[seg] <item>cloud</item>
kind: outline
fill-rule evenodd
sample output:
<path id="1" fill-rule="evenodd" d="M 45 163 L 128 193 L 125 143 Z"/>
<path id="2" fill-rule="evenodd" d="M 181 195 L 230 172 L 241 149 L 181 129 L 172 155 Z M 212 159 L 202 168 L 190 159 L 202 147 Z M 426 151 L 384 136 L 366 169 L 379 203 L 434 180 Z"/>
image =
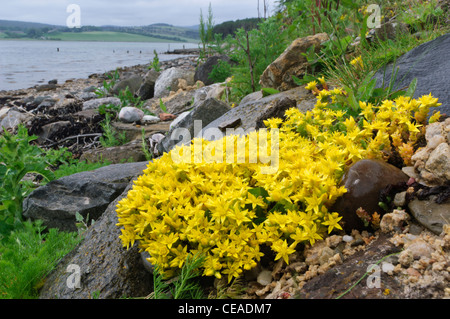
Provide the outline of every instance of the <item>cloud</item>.
<path id="1" fill-rule="evenodd" d="M 210 2 L 213 10 L 214 20 L 216 24 L 226 21 L 248 18 L 257 16 L 257 1 L 253 0 L 131 0 L 127 1 L 119 0 L 17 0 L 2 3 L 2 9 L 0 13 L 0 19 L 25 21 L 64 25 L 66 20 L 69 15 L 66 11 L 67 6 L 72 3 L 80 5 L 81 11 L 81 25 L 119 25 L 136 26 L 157 23 L 167 23 L 180 26 L 197 25 L 201 9 L 206 17 Z M 272 8 L 275 0 L 269 0 Z"/>

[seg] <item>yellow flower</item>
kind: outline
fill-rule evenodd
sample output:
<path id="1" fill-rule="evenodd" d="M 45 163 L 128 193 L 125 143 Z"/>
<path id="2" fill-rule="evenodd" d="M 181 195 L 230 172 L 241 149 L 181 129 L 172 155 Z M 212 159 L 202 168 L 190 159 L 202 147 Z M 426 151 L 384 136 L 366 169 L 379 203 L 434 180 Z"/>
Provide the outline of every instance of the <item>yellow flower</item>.
<path id="1" fill-rule="evenodd" d="M 361 56 L 359 56 L 350 61 L 350 64 L 355 67 L 362 69 L 364 66 L 363 60 L 362 60 Z"/>
<path id="2" fill-rule="evenodd" d="M 277 260 L 281 258 L 287 263 L 285 264 L 289 264 L 289 258 L 288 256 L 295 252 L 296 243 L 295 242 L 288 246 L 286 240 L 278 240 L 278 241 L 274 243 L 271 247 L 277 254 L 275 258 L 275 260 Z"/>
<path id="3" fill-rule="evenodd" d="M 339 217 L 339 214 L 335 212 L 335 213 L 328 214 L 325 218 L 327 220 L 324 222 L 322 222 L 322 224 L 328 226 L 328 233 L 332 233 L 330 232 L 335 228 L 342 230 L 342 228 L 339 224 L 339 222 L 342 218 L 343 217 Z"/>
<path id="4" fill-rule="evenodd" d="M 307 90 L 311 90 L 315 89 L 317 85 L 317 81 L 312 81 L 308 83 L 305 87 Z"/>

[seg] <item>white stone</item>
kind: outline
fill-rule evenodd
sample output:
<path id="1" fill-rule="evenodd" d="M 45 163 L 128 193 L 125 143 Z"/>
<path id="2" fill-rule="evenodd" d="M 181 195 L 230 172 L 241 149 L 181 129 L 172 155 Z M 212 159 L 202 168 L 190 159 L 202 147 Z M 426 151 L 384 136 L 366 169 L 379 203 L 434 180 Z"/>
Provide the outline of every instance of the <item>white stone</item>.
<path id="1" fill-rule="evenodd" d="M 141 121 L 144 116 L 144 112 L 141 110 L 137 108 L 133 107 L 123 107 L 119 113 L 119 120 L 126 123 L 131 123 L 139 121 Z"/>
<path id="2" fill-rule="evenodd" d="M 143 122 L 150 123 L 155 123 L 160 122 L 160 118 L 156 116 L 148 115 L 144 115 L 142 119 Z"/>
<path id="3" fill-rule="evenodd" d="M 263 286 L 265 286 L 269 285 L 272 281 L 272 275 L 271 271 L 267 270 L 264 270 L 260 272 L 257 278 L 257 282 Z"/>
<path id="4" fill-rule="evenodd" d="M 382 271 L 389 274 L 390 273 L 392 273 L 394 271 L 395 267 L 392 263 L 384 262 L 382 264 Z"/>
<path id="5" fill-rule="evenodd" d="M 342 238 L 343 241 L 345 242 L 349 242 L 353 241 L 354 238 L 352 236 L 348 235 L 344 235 Z"/>

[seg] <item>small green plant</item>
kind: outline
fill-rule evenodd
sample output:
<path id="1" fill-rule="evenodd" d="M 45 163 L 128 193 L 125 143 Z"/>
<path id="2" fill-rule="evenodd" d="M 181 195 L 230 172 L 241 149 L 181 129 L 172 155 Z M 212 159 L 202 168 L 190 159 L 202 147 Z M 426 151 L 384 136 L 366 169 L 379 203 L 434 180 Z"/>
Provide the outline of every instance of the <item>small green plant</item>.
<path id="1" fill-rule="evenodd" d="M 215 83 L 219 83 L 224 82 L 228 77 L 232 76 L 231 65 L 225 61 L 221 60 L 218 61 L 218 62 L 213 68 L 211 72 L 208 77 L 209 79 Z"/>
<path id="2" fill-rule="evenodd" d="M 55 267 L 59 260 L 74 248 L 79 241 L 77 233 L 60 232 L 56 229 L 52 229 L 46 230 L 41 221 L 29 222 L 31 221 L 25 221 L 22 226 L 13 231 L 0 242 L 0 299 L 17 299 L 38 298 L 38 292 L 44 283 L 46 275 Z"/>
<path id="3" fill-rule="evenodd" d="M 22 179 L 29 173 L 36 174 L 41 176 L 48 181 L 54 179 L 54 175 L 52 171 L 48 169 L 49 163 L 46 161 L 43 150 L 36 146 L 29 144 L 38 138 L 35 136 L 29 136 L 27 130 L 23 125 L 19 125 L 16 136 L 5 130 L 3 134 L 0 138 L 0 234 L 7 232 L 22 222 L 22 204 L 23 200 L 33 189 L 30 183 L 25 183 Z"/>
<path id="4" fill-rule="evenodd" d="M 103 147 L 107 147 L 118 146 L 125 144 L 127 141 L 126 134 L 127 133 L 123 132 L 119 134 L 114 130 L 111 124 L 111 116 L 108 112 L 105 115 L 105 120 L 100 124 L 103 130 L 103 135 L 104 136 L 100 137 L 100 142 Z"/>
<path id="5" fill-rule="evenodd" d="M 115 74 L 108 73 L 106 74 L 107 78 L 110 81 L 104 80 L 103 82 L 103 86 L 102 88 L 98 88 L 93 92 L 99 97 L 103 97 L 107 96 L 115 85 L 120 76 L 120 75 L 117 69 L 116 69 L 114 73 Z"/>
<path id="6" fill-rule="evenodd" d="M 143 105 L 145 102 L 139 97 L 137 97 L 130 91 L 128 87 L 124 90 L 120 91 L 117 97 L 121 100 L 121 103 L 122 107 L 129 106 L 133 106 L 137 108 L 142 109 Z"/>
<path id="7" fill-rule="evenodd" d="M 142 149 L 146 159 L 148 161 L 152 160 L 153 156 L 152 152 L 150 151 L 149 150 L 146 140 L 145 134 L 145 130 L 146 129 L 142 128 L 141 139 L 142 144 Z"/>
<path id="8" fill-rule="evenodd" d="M 155 70 L 156 72 L 160 72 L 161 70 L 159 58 L 158 54 L 156 50 L 153 51 L 154 55 L 151 65 L 147 68 Z"/>
<path id="9" fill-rule="evenodd" d="M 159 105 L 160 109 L 164 112 L 167 112 L 167 108 L 165 104 L 164 103 L 160 97 L 159 101 Z"/>
<path id="10" fill-rule="evenodd" d="M 203 291 L 200 286 L 194 279 L 201 276 L 200 268 L 204 262 L 206 258 L 189 254 L 181 268 L 180 274 L 174 279 L 169 281 L 165 281 L 162 275 L 156 266 L 153 273 L 154 291 L 147 298 L 154 299 L 200 299 L 204 297 Z"/>
<path id="11" fill-rule="evenodd" d="M 90 220 L 90 224 L 89 221 L 89 215 L 88 213 L 85 219 L 79 212 L 76 212 L 76 217 L 75 215 L 76 221 L 76 226 L 78 231 L 78 235 L 80 239 L 83 238 L 84 233 L 86 232 L 90 225 L 91 227 L 95 222 L 94 220 Z"/>
<path id="12" fill-rule="evenodd" d="M 408 8 L 399 14 L 398 20 L 409 25 L 414 31 L 423 31 L 427 29 L 431 25 L 438 24 L 440 19 L 442 19 L 444 13 L 441 7 L 437 5 L 437 1 L 433 0 L 425 1 L 412 0 Z"/>

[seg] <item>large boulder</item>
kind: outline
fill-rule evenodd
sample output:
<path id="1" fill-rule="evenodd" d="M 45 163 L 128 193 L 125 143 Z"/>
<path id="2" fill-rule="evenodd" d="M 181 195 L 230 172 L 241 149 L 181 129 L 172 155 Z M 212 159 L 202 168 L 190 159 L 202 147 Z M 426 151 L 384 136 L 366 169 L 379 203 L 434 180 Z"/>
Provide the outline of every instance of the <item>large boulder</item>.
<path id="1" fill-rule="evenodd" d="M 137 163 L 131 163 L 111 165 L 92 171 L 83 172 L 60 178 L 49 183 L 35 190 L 24 200 L 23 207 L 23 214 L 24 218 L 29 218 L 33 220 L 42 220 L 44 225 L 48 228 L 55 228 L 65 231 L 76 231 L 76 213 L 81 214 L 85 219 L 89 214 L 89 219 L 98 219 L 108 206 L 116 197 L 120 195 L 133 177 L 140 174 L 146 168 L 147 162 L 139 162 Z"/>
<path id="2" fill-rule="evenodd" d="M 65 256 L 52 272 L 48 275 L 40 292 L 40 299 L 117 299 L 126 297 L 130 298 L 147 296 L 153 289 L 151 274 L 144 267 L 137 244 L 127 250 L 123 247 L 120 239 L 121 231 L 117 225 L 118 221 L 116 211 L 116 207 L 119 201 L 125 197 L 132 186 L 133 182 L 129 182 L 127 186 L 119 196 L 109 204 L 101 217 L 86 231 L 84 239 L 72 252 Z"/>
<path id="3" fill-rule="evenodd" d="M 219 128 L 225 134 L 229 128 L 238 131 L 248 132 L 255 129 L 260 128 L 261 122 L 271 114 L 278 113 L 273 111 L 274 108 L 277 109 L 278 103 L 287 98 L 296 102 L 295 106 L 303 112 L 305 112 L 312 109 L 316 102 L 316 98 L 311 92 L 303 87 L 299 87 L 283 92 L 265 97 L 262 97 L 262 94 L 252 94 L 253 98 L 244 98 L 240 104 L 229 111 L 206 126 L 202 131 L 203 136 L 205 131 L 211 128 Z"/>
<path id="4" fill-rule="evenodd" d="M 155 84 L 154 91 L 154 98 L 161 98 L 169 95 L 171 91 L 178 91 L 179 87 L 178 87 L 180 79 L 185 80 L 187 85 L 190 86 L 195 83 L 194 79 L 195 71 L 188 70 L 181 68 L 175 68 L 175 67 L 163 71 L 157 79 Z"/>
<path id="5" fill-rule="evenodd" d="M 330 211 L 337 212 L 341 215 L 344 223 L 344 230 L 349 232 L 354 229 L 358 230 L 362 230 L 366 228 L 363 221 L 356 213 L 360 207 L 370 215 L 376 212 L 381 215 L 385 213 L 379 205 L 381 192 L 391 185 L 397 185 L 408 182 L 409 177 L 398 168 L 390 164 L 377 160 L 360 160 L 351 166 L 342 178 L 341 184 L 347 189 L 347 193 L 337 199 L 336 203 L 331 207 Z"/>
<path id="6" fill-rule="evenodd" d="M 387 67 L 380 70 L 374 75 L 377 80 L 377 86 L 381 87 L 383 80 L 383 74 L 385 86 L 388 86 L 392 75 L 392 70 L 394 66 L 398 70 L 395 83 L 393 87 L 394 90 L 408 87 L 415 77 L 418 80 L 414 98 L 418 98 L 424 95 L 432 94 L 432 96 L 438 98 L 442 105 L 436 108 L 431 108 L 430 113 L 435 110 L 450 115 L 450 87 L 448 83 L 450 79 L 448 71 L 450 68 L 450 32 L 433 40 L 423 44 L 411 50 L 396 60 L 395 64 L 391 63 Z"/>
<path id="7" fill-rule="evenodd" d="M 215 66 L 219 64 L 219 61 L 223 61 L 231 65 L 233 64 L 231 60 L 228 56 L 224 55 L 216 55 L 218 56 L 213 56 L 208 58 L 205 62 L 197 67 L 194 78 L 195 81 L 202 81 L 206 86 L 210 85 L 214 83 L 214 81 L 210 79 L 210 75 L 213 70 Z"/>
<path id="8" fill-rule="evenodd" d="M 273 88 L 281 91 L 285 91 L 293 88 L 297 85 L 293 82 L 292 75 L 302 78 L 306 71 L 309 64 L 306 58 L 303 54 L 310 48 L 314 46 L 316 52 L 319 52 L 322 44 L 329 39 L 328 35 L 325 33 L 321 33 L 315 35 L 297 39 L 291 43 L 291 44 L 275 61 L 268 66 L 261 76 L 260 81 L 261 86 L 265 88 Z"/>

